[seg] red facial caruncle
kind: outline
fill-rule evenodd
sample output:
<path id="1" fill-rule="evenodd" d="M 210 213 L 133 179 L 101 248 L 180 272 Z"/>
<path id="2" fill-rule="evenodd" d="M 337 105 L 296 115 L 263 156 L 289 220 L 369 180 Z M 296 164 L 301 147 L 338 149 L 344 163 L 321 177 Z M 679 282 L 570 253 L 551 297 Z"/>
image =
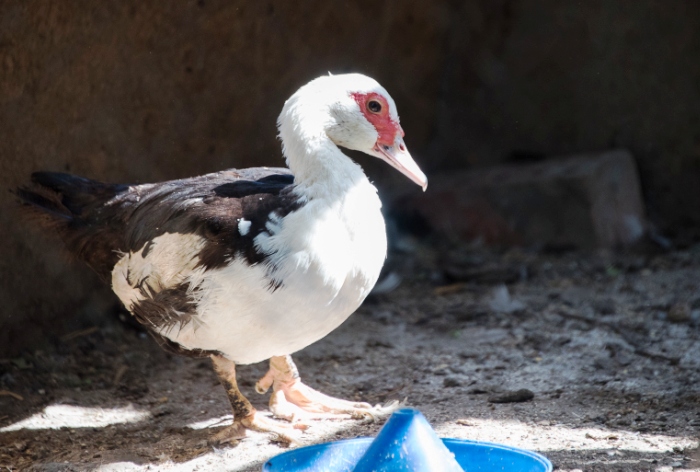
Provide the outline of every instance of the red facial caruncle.
<path id="1" fill-rule="evenodd" d="M 404 133 L 396 116 L 392 117 L 387 98 L 379 93 L 373 92 L 360 93 L 356 92 L 351 95 L 358 105 L 364 117 L 375 129 L 378 135 L 377 140 L 371 149 L 362 149 L 366 153 L 380 158 L 401 172 L 423 188 L 424 191 L 427 187 L 427 178 L 412 158 L 403 141 Z"/>
<path id="2" fill-rule="evenodd" d="M 404 136 L 404 133 L 399 123 L 392 118 L 389 111 L 389 105 L 385 97 L 375 92 L 361 93 L 356 92 L 351 94 L 353 98 L 358 104 L 362 113 L 369 122 L 374 126 L 377 131 L 379 136 L 377 142 L 380 145 L 386 145 L 390 146 L 394 145 L 397 135 Z"/>

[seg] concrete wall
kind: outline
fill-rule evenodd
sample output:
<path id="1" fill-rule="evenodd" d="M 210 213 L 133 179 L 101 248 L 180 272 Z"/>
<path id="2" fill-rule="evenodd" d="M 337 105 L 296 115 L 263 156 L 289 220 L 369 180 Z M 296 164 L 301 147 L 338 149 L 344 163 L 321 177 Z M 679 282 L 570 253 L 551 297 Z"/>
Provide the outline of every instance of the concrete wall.
<path id="1" fill-rule="evenodd" d="M 6 245 L 0 267 L 0 356 L 32 347 L 71 330 L 98 322 L 115 300 L 84 267 L 68 262 L 57 242 L 18 220 L 9 190 L 22 183 L 33 169 L 62 170 L 110 181 L 140 182 L 181 177 L 234 166 L 281 165 L 279 143 L 275 138 L 275 120 L 285 98 L 304 82 L 325 72 L 362 71 L 384 83 L 398 103 L 409 148 L 428 171 L 488 165 L 527 157 L 626 147 L 636 155 L 652 219 L 663 227 L 699 226 L 700 209 L 700 2 L 585 2 L 480 0 L 476 1 L 276 1 L 262 2 L 210 0 L 167 2 L 127 0 L 119 2 L 6 0 L 0 4 L 0 189 L 0 239 Z M 383 166 L 370 162 L 368 171 L 388 190 L 404 182 Z"/>

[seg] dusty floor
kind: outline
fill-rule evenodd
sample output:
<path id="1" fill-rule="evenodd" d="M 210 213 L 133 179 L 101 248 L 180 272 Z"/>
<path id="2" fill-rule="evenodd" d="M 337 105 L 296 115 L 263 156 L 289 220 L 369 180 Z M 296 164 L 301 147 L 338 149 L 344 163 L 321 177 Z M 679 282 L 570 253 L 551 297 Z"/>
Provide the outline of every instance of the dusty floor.
<path id="1" fill-rule="evenodd" d="M 515 252 L 500 254 L 453 249 L 438 253 L 415 247 L 393 260 L 394 272 L 404 280 L 398 289 L 373 297 L 336 332 L 294 356 L 305 381 L 326 393 L 375 403 L 398 399 L 422 410 L 441 436 L 488 440 L 536 450 L 550 458 L 558 470 L 645 471 L 700 470 L 700 388 L 700 247 L 663 255 L 598 253 L 534 254 Z M 178 358 L 161 351 L 145 334 L 110 319 L 104 325 L 65 337 L 52 349 L 0 361 L 0 470 L 232 470 L 259 470 L 265 459 L 285 450 L 261 434 L 252 433 L 235 447 L 212 448 L 206 440 L 230 421 L 226 397 L 207 361 Z M 314 422 L 304 437 L 305 444 L 375 434 L 381 425 L 350 421 Z M 239 380 L 256 407 L 265 409 L 267 398 L 253 392 L 254 381 L 265 372 L 265 364 L 240 367 Z M 535 393 L 530 401 L 495 403 L 499 396 L 523 388 Z"/>

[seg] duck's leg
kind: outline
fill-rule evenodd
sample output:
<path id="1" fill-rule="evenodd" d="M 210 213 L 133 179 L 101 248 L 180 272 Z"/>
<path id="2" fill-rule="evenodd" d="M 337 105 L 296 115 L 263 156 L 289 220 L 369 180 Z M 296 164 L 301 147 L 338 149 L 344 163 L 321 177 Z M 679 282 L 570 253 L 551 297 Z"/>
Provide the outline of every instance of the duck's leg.
<path id="1" fill-rule="evenodd" d="M 275 416 L 292 421 L 311 418 L 371 418 L 388 413 L 395 409 L 395 405 L 384 407 L 373 407 L 368 403 L 348 401 L 328 396 L 309 387 L 302 382 L 297 369 L 291 357 L 292 356 L 275 356 L 270 359 L 270 368 L 264 377 L 257 382 L 255 388 L 258 393 L 265 393 L 272 385 L 273 391 L 270 401 L 270 408 Z"/>
<path id="2" fill-rule="evenodd" d="M 293 425 L 278 422 L 260 414 L 243 395 L 237 386 L 236 377 L 235 363 L 221 356 L 211 355 L 213 367 L 226 391 L 233 410 L 233 425 L 216 434 L 212 439 L 216 443 L 234 442 L 246 436 L 246 428 L 262 432 L 272 433 L 276 436 L 275 440 L 287 443 L 295 443 L 300 430 L 306 429 L 306 425 L 297 423 Z"/>

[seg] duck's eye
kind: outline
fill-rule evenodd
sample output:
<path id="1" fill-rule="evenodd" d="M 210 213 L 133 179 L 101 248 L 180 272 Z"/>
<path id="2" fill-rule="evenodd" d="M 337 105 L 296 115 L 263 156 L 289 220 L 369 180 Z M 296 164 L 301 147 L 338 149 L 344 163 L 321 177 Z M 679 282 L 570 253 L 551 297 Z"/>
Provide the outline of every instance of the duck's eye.
<path id="1" fill-rule="evenodd" d="M 375 113 L 380 113 L 382 109 L 382 105 L 377 101 L 375 100 L 371 100 L 367 103 L 367 107 L 370 112 Z"/>

